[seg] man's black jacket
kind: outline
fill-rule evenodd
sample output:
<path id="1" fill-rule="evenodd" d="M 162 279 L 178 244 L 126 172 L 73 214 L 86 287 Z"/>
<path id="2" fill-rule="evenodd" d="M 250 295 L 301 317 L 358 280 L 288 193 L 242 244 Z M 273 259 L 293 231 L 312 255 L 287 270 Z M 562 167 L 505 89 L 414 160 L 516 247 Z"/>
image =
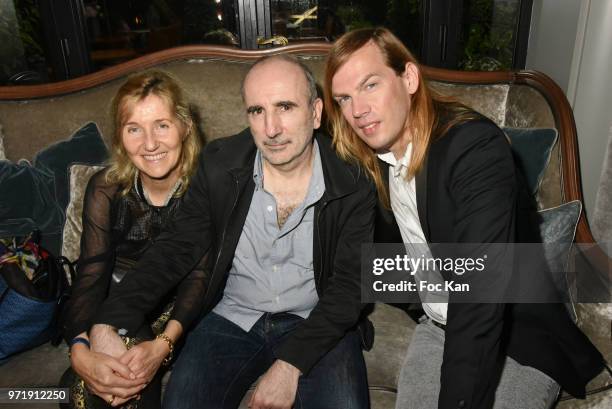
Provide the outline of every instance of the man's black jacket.
<path id="1" fill-rule="evenodd" d="M 494 304 L 454 303 L 452 292 L 448 307 L 439 401 L 439 408 L 483 409 L 492 407 L 495 392 L 505 356 L 509 355 L 521 364 L 536 368 L 552 377 L 567 391 L 576 397 L 585 397 L 585 384 L 603 369 L 604 363 L 602 356 L 571 320 L 563 304 Z M 524 240 L 534 229 L 533 218 L 528 217 L 531 210 L 524 197 L 521 179 L 514 164 L 510 146 L 502 131 L 491 121 L 483 119 L 470 121 L 453 127 L 443 136 L 431 144 L 424 167 L 416 176 L 415 182 L 419 219 L 428 243 L 506 243 L 539 241 L 539 237 L 534 240 Z M 376 242 L 402 242 L 401 236 L 393 214 L 379 205 L 375 237 Z M 384 176 L 388 178 L 388 167 L 380 161 Z"/>
<path id="2" fill-rule="evenodd" d="M 109 324 L 117 328 L 126 328 L 130 334 L 143 324 L 145 316 L 161 297 L 193 269 L 204 254 L 208 254 L 210 270 L 206 292 L 197 303 L 203 314 L 208 313 L 221 298 L 228 274 L 254 192 L 253 170 L 256 148 L 251 134 L 248 129 L 237 135 L 212 141 L 203 151 L 197 172 L 193 178 L 182 205 L 171 222 L 157 238 L 152 246 L 104 304 L 95 322 Z M 327 135 L 316 133 L 325 181 L 325 192 L 315 206 L 313 244 L 313 265 L 319 301 L 311 313 L 283 342 L 276 351 L 279 358 L 292 364 L 305 373 L 351 329 L 357 326 L 364 306 L 360 301 L 360 255 L 361 243 L 372 243 L 376 197 L 373 185 L 359 169 L 339 160 L 331 146 L 331 140 Z M 365 319 L 361 328 L 365 346 L 371 345 L 373 338 L 371 324 Z"/>

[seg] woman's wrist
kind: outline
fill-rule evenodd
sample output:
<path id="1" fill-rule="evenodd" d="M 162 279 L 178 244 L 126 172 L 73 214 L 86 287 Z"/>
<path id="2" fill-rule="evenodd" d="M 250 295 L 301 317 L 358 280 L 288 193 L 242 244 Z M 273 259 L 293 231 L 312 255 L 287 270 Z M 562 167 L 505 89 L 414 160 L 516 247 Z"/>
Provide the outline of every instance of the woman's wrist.
<path id="1" fill-rule="evenodd" d="M 85 345 L 81 343 L 76 343 L 71 346 L 69 353 L 70 361 L 71 365 L 77 374 L 82 375 L 82 369 L 85 364 L 87 357 L 91 352 L 89 348 Z"/>
<path id="2" fill-rule="evenodd" d="M 71 357 L 75 353 L 90 351 L 91 347 L 87 334 L 85 332 L 78 335 L 73 338 L 68 342 L 69 350 L 69 356 Z"/>
<path id="3" fill-rule="evenodd" d="M 176 344 L 180 338 L 182 334 L 182 324 L 175 319 L 170 319 L 162 333 L 169 337 L 173 344 Z"/>
<path id="4" fill-rule="evenodd" d="M 164 359 L 162 363 L 164 365 L 168 365 L 171 360 L 172 360 L 173 356 L 174 346 L 174 342 L 169 336 L 164 333 L 161 333 L 156 336 L 155 342 L 159 345 L 163 345 L 160 347 L 163 348 L 164 354 Z"/>
<path id="5" fill-rule="evenodd" d="M 84 345 L 89 349 L 91 349 L 91 346 L 88 338 L 84 336 L 79 336 L 81 335 L 74 337 L 69 343 L 70 348 L 72 348 L 73 345 L 80 344 Z"/>

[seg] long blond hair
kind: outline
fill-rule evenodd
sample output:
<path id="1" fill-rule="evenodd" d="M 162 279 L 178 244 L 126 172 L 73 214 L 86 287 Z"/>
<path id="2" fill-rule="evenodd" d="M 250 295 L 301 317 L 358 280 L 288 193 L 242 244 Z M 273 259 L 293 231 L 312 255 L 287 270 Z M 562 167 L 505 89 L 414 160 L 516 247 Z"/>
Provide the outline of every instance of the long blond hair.
<path id="1" fill-rule="evenodd" d="M 432 140 L 444 134 L 451 126 L 474 116 L 470 109 L 447 97 L 442 96 L 430 88 L 423 76 L 418 61 L 398 38 L 385 28 L 365 28 L 346 33 L 335 42 L 328 55 L 325 72 L 324 95 L 325 106 L 328 117 L 328 124 L 334 146 L 340 157 L 347 161 L 355 163 L 364 168 L 376 185 L 381 202 L 389 208 L 388 188 L 384 182 L 376 153 L 356 134 L 344 118 L 340 108 L 332 95 L 332 79 L 335 74 L 355 52 L 371 41 L 379 48 L 387 65 L 399 76 L 404 72 L 407 62 L 413 63 L 417 68 L 419 87 L 411 98 L 410 110 L 408 118 L 412 139 L 412 149 L 411 158 L 406 177 L 410 181 L 422 167 Z M 441 116 L 446 120 L 440 121 Z"/>
<path id="2" fill-rule="evenodd" d="M 111 143 L 111 155 L 109 167 L 105 175 L 107 183 L 118 183 L 121 187 L 121 193 L 125 195 L 132 188 L 137 169 L 129 158 L 122 142 L 122 131 L 123 127 L 130 116 L 135 102 L 143 100 L 149 95 L 155 95 L 167 102 L 174 115 L 182 124 L 185 131 L 180 162 L 180 175 L 181 185 L 173 196 L 181 196 L 187 189 L 190 177 L 195 171 L 202 144 L 202 138 L 194 121 L 192 111 L 182 89 L 174 78 L 164 72 L 153 70 L 131 76 L 119 89 L 112 101 L 111 110 L 111 116 L 113 120 L 113 135 Z"/>

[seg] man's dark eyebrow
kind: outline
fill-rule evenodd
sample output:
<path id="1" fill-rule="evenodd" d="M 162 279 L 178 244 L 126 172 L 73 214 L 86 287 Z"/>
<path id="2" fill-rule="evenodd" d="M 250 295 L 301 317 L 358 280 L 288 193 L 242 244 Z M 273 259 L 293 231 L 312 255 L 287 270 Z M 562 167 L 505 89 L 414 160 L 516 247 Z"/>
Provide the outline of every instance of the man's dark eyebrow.
<path id="1" fill-rule="evenodd" d="M 287 106 L 296 107 L 299 105 L 293 101 L 288 100 L 286 101 L 279 101 L 274 104 L 276 107 L 283 106 Z"/>
<path id="2" fill-rule="evenodd" d="M 252 105 L 254 106 L 249 106 L 246 111 L 247 111 L 247 114 L 250 114 L 255 112 L 260 109 L 262 109 L 262 107 L 258 105 Z"/>

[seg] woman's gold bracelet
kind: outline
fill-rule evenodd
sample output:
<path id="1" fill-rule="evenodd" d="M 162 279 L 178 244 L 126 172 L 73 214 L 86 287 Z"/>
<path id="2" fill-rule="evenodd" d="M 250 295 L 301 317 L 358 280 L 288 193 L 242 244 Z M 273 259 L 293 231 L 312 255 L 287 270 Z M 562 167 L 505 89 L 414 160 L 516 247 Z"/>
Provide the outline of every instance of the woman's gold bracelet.
<path id="1" fill-rule="evenodd" d="M 169 365 L 169 364 L 173 357 L 174 345 L 173 341 L 165 334 L 163 333 L 159 333 L 156 337 L 156 338 L 164 340 L 168 345 L 169 349 L 169 353 L 166 357 L 162 363 L 165 366 Z"/>

